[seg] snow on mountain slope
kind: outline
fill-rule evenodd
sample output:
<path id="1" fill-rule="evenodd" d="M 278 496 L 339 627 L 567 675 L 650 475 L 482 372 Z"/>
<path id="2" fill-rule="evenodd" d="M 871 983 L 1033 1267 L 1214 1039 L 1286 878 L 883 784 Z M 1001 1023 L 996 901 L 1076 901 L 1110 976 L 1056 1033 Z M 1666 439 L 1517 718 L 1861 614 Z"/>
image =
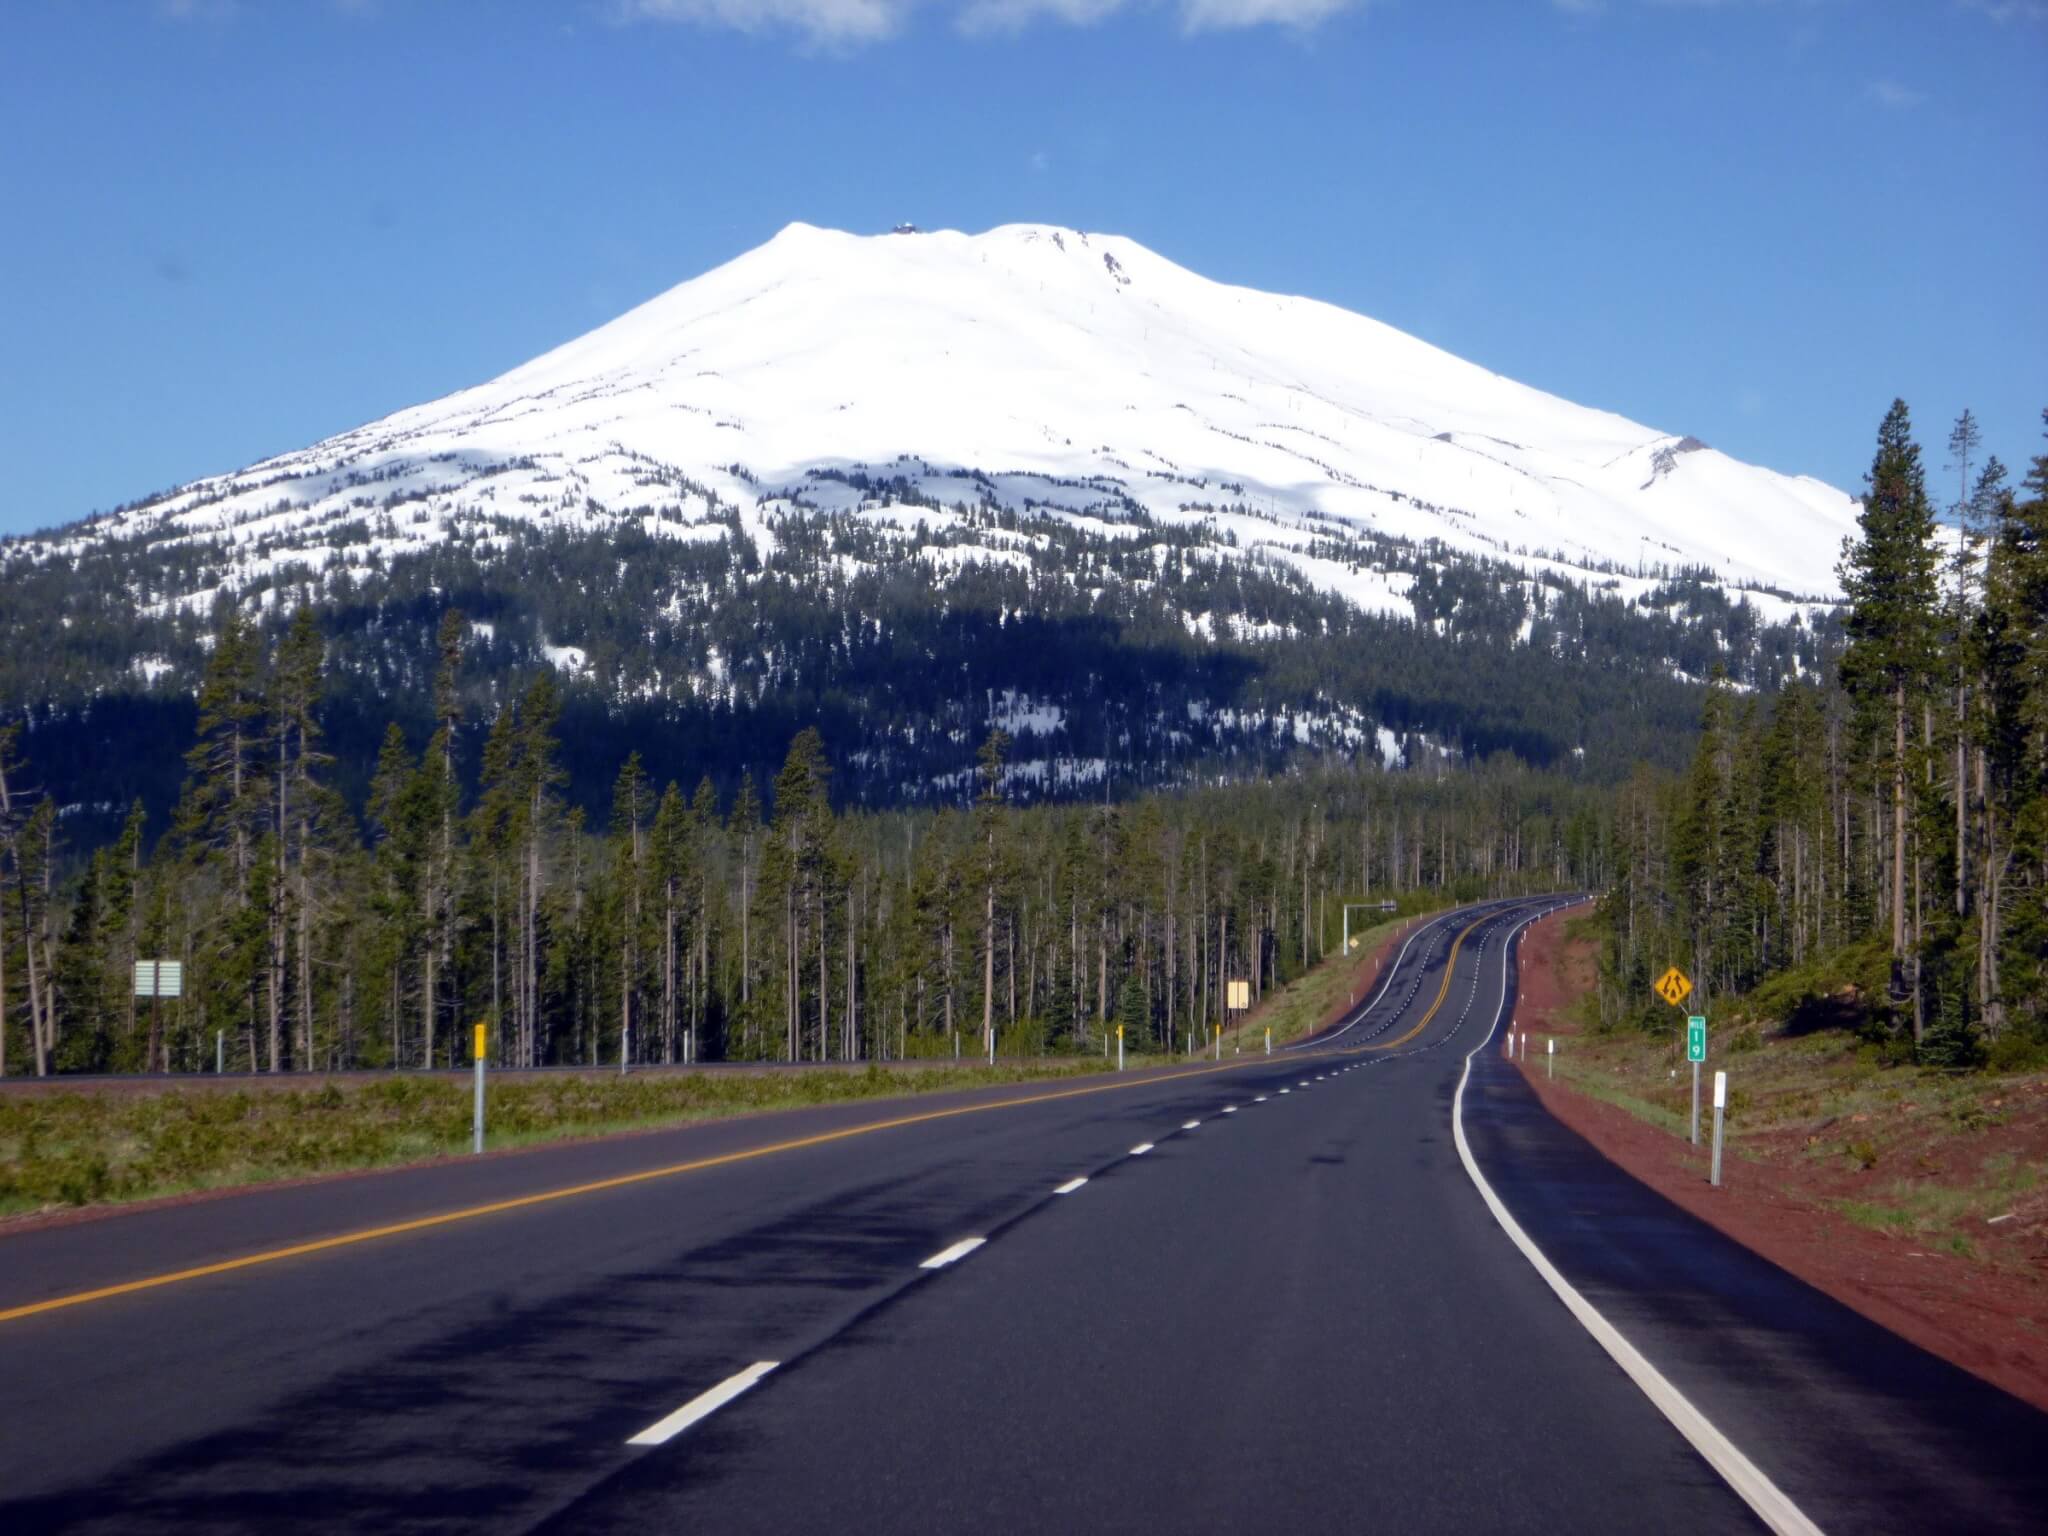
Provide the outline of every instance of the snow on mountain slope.
<path id="1" fill-rule="evenodd" d="M 1200 526 L 1219 548 L 1260 549 L 1363 607 L 1405 614 L 1405 577 L 1329 555 L 1350 536 L 1394 537 L 1606 581 L 1633 596 L 1679 566 L 1707 566 L 1775 619 L 1836 593 L 1834 565 L 1857 504 L 1834 488 L 1739 463 L 1707 447 L 1513 383 L 1370 319 L 1319 302 L 1215 284 L 1125 239 L 1035 226 L 863 238 L 794 224 L 768 243 L 492 381 L 250 467 L 32 542 L 57 555 L 101 539 L 224 541 L 231 553 L 212 574 L 244 591 L 295 565 L 334 572 L 504 520 L 598 530 L 627 520 L 676 539 L 726 539 L 734 523 L 771 548 L 777 518 L 810 510 L 851 512 L 894 527 L 906 542 L 947 515 L 876 491 L 893 479 L 947 507 L 989 505 L 1126 527 L 1143 519 Z M 986 528 L 972 558 L 1018 559 Z M 202 603 L 213 588 L 150 596 L 150 601 Z"/>

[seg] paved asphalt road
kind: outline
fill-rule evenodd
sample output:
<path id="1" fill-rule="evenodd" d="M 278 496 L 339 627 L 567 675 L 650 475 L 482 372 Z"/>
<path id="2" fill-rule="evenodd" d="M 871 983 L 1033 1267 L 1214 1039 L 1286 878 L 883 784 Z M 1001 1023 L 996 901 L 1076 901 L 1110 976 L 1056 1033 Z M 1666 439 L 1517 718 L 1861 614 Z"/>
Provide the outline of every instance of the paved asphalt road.
<path id="1" fill-rule="evenodd" d="M 1548 903 L 1514 903 L 1456 913 L 1421 931 L 1358 1014 L 1310 1050 L 1071 1083 L 840 1106 L 249 1194 L 0 1238 L 0 1530 L 1046 1531 L 1711 1531 L 1760 1529 L 1759 1515 L 1695 1446 L 1726 1437 L 1751 1497 L 1830 1532 L 2032 1530 L 2048 1500 L 2048 1418 L 1867 1323 L 1709 1230 L 1609 1165 L 1541 1110 L 1491 1035 L 1512 1004 L 1514 931 Z M 1452 1125 L 1462 1080 L 1462 1130 L 1474 1168 L 1567 1284 L 1650 1364 L 1690 1439 L 1578 1320 L 1484 1202 Z M 324 1247 L 85 1301 L 80 1294 L 292 1246 Z"/>

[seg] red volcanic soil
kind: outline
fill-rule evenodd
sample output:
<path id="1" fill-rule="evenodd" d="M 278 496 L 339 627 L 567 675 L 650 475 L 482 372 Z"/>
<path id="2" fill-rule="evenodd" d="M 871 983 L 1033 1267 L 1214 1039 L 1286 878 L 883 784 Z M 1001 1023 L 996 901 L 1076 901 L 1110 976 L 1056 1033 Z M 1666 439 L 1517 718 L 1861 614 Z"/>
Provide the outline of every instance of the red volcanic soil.
<path id="1" fill-rule="evenodd" d="M 1845 1159 L 1810 1155 L 1820 1123 L 1745 1132 L 1742 1157 L 1725 1160 L 1723 1188 L 1708 1184 L 1706 1152 L 1626 1111 L 1545 1075 L 1540 1051 L 1522 1062 L 1525 1075 L 1547 1108 L 1617 1165 L 1722 1232 L 1881 1325 L 2042 1409 L 2048 1410 L 2048 1191 L 2037 1189 L 2017 1198 L 2012 1216 L 1993 1227 L 1974 1220 L 1970 1257 L 1934 1247 L 1925 1233 L 1874 1230 L 1842 1215 L 1838 1201 L 1883 1199 L 1871 1174 Z M 1909 1102 L 1850 1118 L 1891 1121 L 1869 1129 L 1882 1139 L 1884 1164 L 1938 1180 L 1945 1169 L 1960 1174 L 2001 1153 L 2037 1167 L 2048 1161 L 2048 1080 L 1986 1080 L 1994 1124 L 1965 1131 Z M 1565 938 L 1563 913 L 1532 926 L 1522 949 L 1519 1026 L 1538 1036 L 1576 1037 L 1581 1030 L 1567 1010 L 1593 983 L 1595 956 L 1591 940 Z"/>

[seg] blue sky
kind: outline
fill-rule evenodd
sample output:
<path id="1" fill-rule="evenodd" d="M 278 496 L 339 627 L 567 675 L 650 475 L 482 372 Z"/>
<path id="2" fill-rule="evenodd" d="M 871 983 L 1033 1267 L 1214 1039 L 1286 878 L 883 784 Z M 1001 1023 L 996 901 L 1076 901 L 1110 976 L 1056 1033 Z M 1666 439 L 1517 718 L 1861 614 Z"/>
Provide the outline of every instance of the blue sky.
<path id="1" fill-rule="evenodd" d="M 2048 386 L 2048 0 L 556 0 L 132 0 L 9 0 L 0 15 L 0 452 L 0 533 L 46 526 L 292 447 L 490 376 L 764 240 L 792 219 L 870 232 L 900 221 L 968 230 L 1032 220 L 1125 234 L 1210 277 L 1331 300 L 1393 324 L 1499 372 L 1772 466 L 1857 488 L 1886 403 L 1906 396 L 1938 480 L 1949 420 L 1968 404 L 2015 469 L 2036 451 Z"/>

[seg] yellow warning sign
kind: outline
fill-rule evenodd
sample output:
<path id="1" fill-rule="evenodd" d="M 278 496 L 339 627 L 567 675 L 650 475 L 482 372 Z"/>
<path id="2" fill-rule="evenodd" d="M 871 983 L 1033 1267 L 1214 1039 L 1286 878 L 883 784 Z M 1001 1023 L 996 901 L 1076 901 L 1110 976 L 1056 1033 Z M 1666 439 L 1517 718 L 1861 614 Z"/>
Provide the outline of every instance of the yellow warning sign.
<path id="1" fill-rule="evenodd" d="M 1654 989 L 1667 1003 L 1675 1007 L 1681 1006 L 1693 990 L 1692 982 L 1674 965 L 1655 984 Z"/>

